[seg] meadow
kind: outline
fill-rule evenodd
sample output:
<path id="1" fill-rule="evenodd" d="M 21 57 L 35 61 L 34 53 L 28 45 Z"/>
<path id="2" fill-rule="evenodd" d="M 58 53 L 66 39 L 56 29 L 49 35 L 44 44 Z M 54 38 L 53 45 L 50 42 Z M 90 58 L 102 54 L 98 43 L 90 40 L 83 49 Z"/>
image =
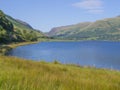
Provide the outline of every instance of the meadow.
<path id="1" fill-rule="evenodd" d="M 75 65 L 68 65 L 60 64 L 59 62 L 55 61 L 50 63 L 42 61 L 38 62 L 30 60 L 25 60 L 13 57 L 4 56 L 0 56 L 0 90 L 120 90 L 120 72 L 118 71 L 103 69 L 99 69 L 92 67 L 83 67 Z"/>

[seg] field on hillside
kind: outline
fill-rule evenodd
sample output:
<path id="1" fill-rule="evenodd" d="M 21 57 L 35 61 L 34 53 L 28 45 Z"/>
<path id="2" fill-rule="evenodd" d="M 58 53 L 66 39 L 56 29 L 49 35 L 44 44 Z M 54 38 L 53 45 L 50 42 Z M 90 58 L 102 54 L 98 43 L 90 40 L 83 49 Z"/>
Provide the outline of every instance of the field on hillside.
<path id="1" fill-rule="evenodd" d="M 116 71 L 109 70 L 84 67 L 77 66 L 75 65 L 63 65 L 59 63 L 56 61 L 52 63 L 48 63 L 43 61 L 39 62 L 24 60 L 19 59 L 14 57 L 0 56 L 0 90 L 120 90 L 120 72 Z"/>

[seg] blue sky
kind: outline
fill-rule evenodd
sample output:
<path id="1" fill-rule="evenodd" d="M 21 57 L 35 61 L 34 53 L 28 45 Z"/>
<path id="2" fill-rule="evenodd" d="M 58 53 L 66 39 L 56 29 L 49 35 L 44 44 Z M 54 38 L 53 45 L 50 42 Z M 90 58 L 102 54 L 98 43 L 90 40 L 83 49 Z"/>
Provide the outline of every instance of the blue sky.
<path id="1" fill-rule="evenodd" d="M 105 18 L 114 17 L 120 15 L 120 1 L 118 0 L 0 0 L 0 9 L 4 11 L 7 14 L 13 17 L 24 21 L 30 24 L 33 28 L 38 29 L 44 32 L 49 31 L 50 31 L 50 29 L 54 27 L 61 26 L 69 25 L 78 23 L 83 22 L 89 21 L 93 21 Z"/>

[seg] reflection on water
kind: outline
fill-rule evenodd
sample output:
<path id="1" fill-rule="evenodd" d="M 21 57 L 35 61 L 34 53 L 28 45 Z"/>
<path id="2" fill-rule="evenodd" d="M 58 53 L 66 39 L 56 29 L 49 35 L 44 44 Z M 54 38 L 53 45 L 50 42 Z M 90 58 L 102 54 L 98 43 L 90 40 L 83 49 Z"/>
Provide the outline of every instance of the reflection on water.
<path id="1" fill-rule="evenodd" d="M 84 65 L 88 65 L 93 66 L 93 65 L 97 67 L 108 68 L 119 69 L 120 71 L 120 42 L 114 42 L 96 41 L 82 41 L 80 42 L 44 42 L 36 44 L 29 45 L 23 46 L 21 46 L 17 48 L 10 51 L 9 55 L 14 56 L 15 56 L 27 59 L 36 60 L 44 60 L 50 62 L 55 60 L 59 60 L 59 62 L 64 63 L 77 64 Z"/>

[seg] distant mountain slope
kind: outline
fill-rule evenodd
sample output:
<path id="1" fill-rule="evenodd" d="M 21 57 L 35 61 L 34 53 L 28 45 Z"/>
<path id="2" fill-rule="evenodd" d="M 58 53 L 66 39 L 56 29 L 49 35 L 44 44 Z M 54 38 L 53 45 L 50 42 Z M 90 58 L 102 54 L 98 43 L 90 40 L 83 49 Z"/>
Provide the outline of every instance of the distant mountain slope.
<path id="1" fill-rule="evenodd" d="M 0 10 L 0 43 L 8 43 L 14 41 L 14 42 L 23 41 L 35 41 L 39 38 L 45 37 L 43 33 L 40 31 L 33 29 L 30 25 L 23 21 L 16 19 L 15 19 L 10 16 L 6 15 Z"/>
<path id="2" fill-rule="evenodd" d="M 34 38 L 35 39 L 37 37 L 44 37 L 44 34 L 40 31 L 33 29 L 32 26 L 31 26 L 27 23 L 23 21 L 16 19 L 13 18 L 7 15 L 6 14 L 6 18 L 13 23 L 14 27 L 14 29 L 16 32 L 17 33 L 18 33 L 21 38 L 22 35 L 22 39 L 26 41 L 27 39 L 28 41 L 33 39 Z"/>
<path id="3" fill-rule="evenodd" d="M 101 20 L 99 20 L 95 22 L 80 23 L 80 24 L 73 25 L 61 27 L 54 28 L 47 34 L 50 36 L 63 39 L 67 39 L 80 40 L 107 40 L 120 41 L 120 18 L 119 16 L 114 18 L 109 18 Z"/>
<path id="4" fill-rule="evenodd" d="M 21 20 L 17 19 L 16 20 L 16 21 L 25 26 L 28 28 L 33 29 L 32 26 L 31 26 L 27 23 Z"/>
<path id="5" fill-rule="evenodd" d="M 56 35 L 54 36 L 63 34 L 68 33 L 73 33 L 73 32 L 81 29 L 89 25 L 90 24 L 92 23 L 89 22 L 84 22 L 86 23 L 81 23 L 73 25 L 64 26 L 60 27 L 56 27 L 51 30 L 48 34 L 49 36 L 53 36 Z"/>
<path id="6" fill-rule="evenodd" d="M 33 29 L 29 24 L 23 21 L 18 19 L 14 19 L 14 18 L 8 15 L 6 15 L 6 18 L 13 23 L 15 27 L 20 27 L 26 29 Z"/>

